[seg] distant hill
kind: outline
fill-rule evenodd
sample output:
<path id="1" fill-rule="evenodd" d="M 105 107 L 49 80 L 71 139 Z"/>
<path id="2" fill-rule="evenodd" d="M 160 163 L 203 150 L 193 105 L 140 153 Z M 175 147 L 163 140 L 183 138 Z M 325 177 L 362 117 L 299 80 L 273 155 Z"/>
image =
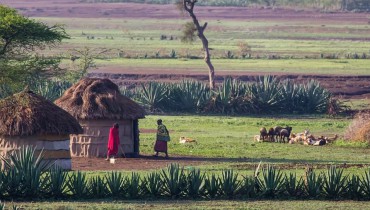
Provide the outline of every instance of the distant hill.
<path id="1" fill-rule="evenodd" d="M 370 0 L 199 0 L 197 4 L 201 6 L 231 6 L 242 7 L 251 6 L 276 7 L 285 7 L 305 9 L 319 9 L 327 11 L 347 11 L 362 12 L 366 12 L 370 11 Z M 99 3 L 103 2 L 110 3 L 136 3 L 159 4 L 173 4 L 178 0 L 80 0 L 80 2 L 95 3 Z"/>

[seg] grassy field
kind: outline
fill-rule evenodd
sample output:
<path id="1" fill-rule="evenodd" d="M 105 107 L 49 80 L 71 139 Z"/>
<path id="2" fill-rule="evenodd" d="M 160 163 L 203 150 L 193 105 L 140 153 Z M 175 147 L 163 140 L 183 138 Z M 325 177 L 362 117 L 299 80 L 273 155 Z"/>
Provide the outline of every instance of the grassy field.
<path id="1" fill-rule="evenodd" d="M 279 73 L 294 74 L 327 74 L 332 75 L 336 74 L 349 75 L 369 75 L 368 64 L 369 66 L 369 60 L 327 59 L 282 59 L 278 60 L 256 59 L 216 59 L 212 61 L 216 67 L 217 73 L 229 74 L 238 73 L 252 73 L 257 72 L 261 74 Z M 99 68 L 100 69 L 92 70 L 103 73 L 105 68 L 112 69 L 118 69 L 113 71 L 118 74 L 120 67 L 133 72 L 137 69 L 144 70 L 149 73 L 155 73 L 161 70 L 169 70 L 173 73 L 193 72 L 206 74 L 208 71 L 207 67 L 202 59 L 118 59 L 95 60 Z M 71 62 L 66 60 L 65 59 L 65 63 Z"/>
<path id="2" fill-rule="evenodd" d="M 169 144 L 169 148 L 170 154 L 189 156 L 199 156 L 211 158 L 220 159 L 220 164 L 224 164 L 223 160 L 233 167 L 232 165 L 240 159 L 244 159 L 251 164 L 255 164 L 261 160 L 266 163 L 288 164 L 292 163 L 297 164 L 313 163 L 320 164 L 339 164 L 370 163 L 370 151 L 365 144 L 351 144 L 345 141 L 339 141 L 335 144 L 321 147 L 273 143 L 257 143 L 253 141 L 253 136 L 259 133 L 259 127 L 273 127 L 277 125 L 287 125 L 292 126 L 295 133 L 302 132 L 307 128 L 315 136 L 332 136 L 337 133 L 341 139 L 350 121 L 346 119 L 337 119 L 317 117 L 305 117 L 293 118 L 289 117 L 283 118 L 266 117 L 262 118 L 258 117 L 239 117 L 211 116 L 149 116 L 140 122 L 140 129 L 156 129 L 155 123 L 157 118 L 161 117 L 164 123 L 170 131 L 172 140 Z M 152 154 L 155 134 L 142 132 L 140 136 L 141 138 L 141 153 Z M 193 145 L 182 145 L 178 143 L 178 139 L 182 136 L 190 137 L 197 140 L 199 144 Z M 212 166 L 216 167 L 217 163 Z"/>
<path id="3" fill-rule="evenodd" d="M 263 20 L 248 21 L 240 20 L 209 20 L 209 26 L 206 32 L 212 51 L 213 62 L 218 71 L 246 71 L 295 73 L 308 72 L 318 74 L 322 73 L 335 74 L 353 74 L 360 75 L 369 74 L 367 67 L 369 62 L 365 60 L 342 59 L 348 56 L 369 54 L 370 42 L 364 41 L 369 38 L 370 29 L 367 23 L 330 22 L 320 23 L 294 20 L 288 21 L 273 20 L 269 21 Z M 152 66 L 172 69 L 185 70 L 183 68 L 206 69 L 202 59 L 187 59 L 192 56 L 202 57 L 201 45 L 199 40 L 192 44 L 187 44 L 180 41 L 182 24 L 187 20 L 163 19 L 129 19 L 97 18 L 92 21 L 88 18 L 37 18 L 38 20 L 51 24 L 58 23 L 65 24 L 67 32 L 71 35 L 71 39 L 64 41 L 62 45 L 48 53 L 68 57 L 72 49 L 80 49 L 86 47 L 92 48 L 97 52 L 108 49 L 104 54 L 98 55 L 105 60 L 98 60 L 98 68 L 103 71 L 107 68 L 132 67 L 150 70 Z M 252 59 L 243 60 L 237 59 L 224 59 L 229 56 L 240 57 L 239 43 L 246 43 L 250 46 Z M 320 59 L 327 56 L 342 58 L 340 59 Z M 162 58 L 160 59 L 121 59 L 123 58 Z M 272 56 L 280 60 L 265 59 Z M 172 56 L 178 59 L 164 59 Z M 161 40 L 162 35 L 167 37 Z"/>

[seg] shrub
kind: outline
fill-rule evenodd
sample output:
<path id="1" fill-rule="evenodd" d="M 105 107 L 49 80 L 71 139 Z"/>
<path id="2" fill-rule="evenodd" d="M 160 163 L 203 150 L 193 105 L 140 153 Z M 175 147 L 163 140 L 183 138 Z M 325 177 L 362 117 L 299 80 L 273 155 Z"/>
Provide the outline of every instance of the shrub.
<path id="1" fill-rule="evenodd" d="M 354 118 L 346 130 L 344 136 L 345 139 L 355 141 L 365 141 L 370 142 L 370 112 L 363 111 L 356 114 Z"/>

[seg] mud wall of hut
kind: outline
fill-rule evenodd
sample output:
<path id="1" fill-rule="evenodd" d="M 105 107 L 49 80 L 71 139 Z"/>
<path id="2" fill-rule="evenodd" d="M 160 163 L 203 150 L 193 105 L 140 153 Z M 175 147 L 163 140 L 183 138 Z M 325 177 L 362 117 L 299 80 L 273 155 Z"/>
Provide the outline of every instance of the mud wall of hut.
<path id="1" fill-rule="evenodd" d="M 110 121 L 112 120 L 93 120 L 89 121 L 78 121 L 83 129 L 83 134 L 75 135 L 71 135 L 70 148 L 72 157 L 106 157 L 107 153 L 107 146 L 109 131 L 113 124 L 116 122 L 119 124 L 119 132 L 121 147 L 126 155 L 131 155 L 135 152 L 134 147 L 133 120 Z M 121 148 L 119 150 L 118 156 L 122 156 Z"/>
<path id="2" fill-rule="evenodd" d="M 64 169 L 70 170 L 72 167 L 70 151 L 69 144 L 70 144 L 69 135 L 36 135 L 34 136 L 28 136 L 24 137 L 18 136 L 13 137 L 5 136 L 0 136 L 0 147 L 1 155 L 5 156 L 9 154 L 13 151 L 17 150 L 23 146 L 31 146 L 36 147 L 37 156 L 43 148 L 44 159 L 53 162 L 58 165 Z"/>

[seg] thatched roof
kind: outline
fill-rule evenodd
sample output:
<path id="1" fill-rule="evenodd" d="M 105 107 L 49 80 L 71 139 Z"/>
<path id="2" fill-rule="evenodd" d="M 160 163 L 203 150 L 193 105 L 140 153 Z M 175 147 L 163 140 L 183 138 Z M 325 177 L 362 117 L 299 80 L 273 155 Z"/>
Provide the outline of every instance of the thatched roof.
<path id="1" fill-rule="evenodd" d="M 84 78 L 67 90 L 60 98 L 55 101 L 55 104 L 67 111 L 78 120 L 88 120 L 107 119 L 111 120 L 132 119 L 145 118 L 145 110 L 138 104 L 120 93 L 118 86 L 108 79 L 88 78 Z"/>
<path id="2" fill-rule="evenodd" d="M 77 120 L 65 111 L 46 99 L 30 91 L 25 90 L 25 91 L 15 94 L 0 101 L 0 136 L 28 136 L 41 134 L 58 135 L 75 134 L 82 133 L 82 129 Z"/>

